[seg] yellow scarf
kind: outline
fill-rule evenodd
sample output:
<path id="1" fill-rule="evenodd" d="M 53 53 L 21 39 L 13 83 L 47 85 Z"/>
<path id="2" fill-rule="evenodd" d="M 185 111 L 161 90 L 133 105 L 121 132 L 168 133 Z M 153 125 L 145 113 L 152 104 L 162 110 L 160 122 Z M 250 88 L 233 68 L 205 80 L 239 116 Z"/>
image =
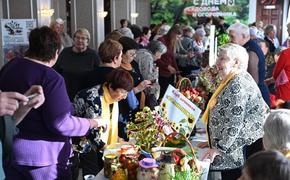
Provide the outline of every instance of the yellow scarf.
<path id="1" fill-rule="evenodd" d="M 281 152 L 285 155 L 286 158 L 290 159 L 290 150 L 285 150 Z"/>
<path id="2" fill-rule="evenodd" d="M 212 96 L 208 103 L 205 111 L 202 117 L 202 119 L 205 125 L 209 124 L 208 123 L 209 115 L 211 109 L 216 105 L 217 101 L 217 97 L 220 93 L 226 86 L 229 82 L 231 80 L 235 77 L 235 75 L 239 73 L 240 72 L 234 71 L 227 75 L 227 77 L 222 81 L 217 89 Z"/>
<path id="3" fill-rule="evenodd" d="M 108 122 L 107 127 L 107 131 L 101 134 L 101 138 L 105 143 L 106 141 L 107 145 L 113 144 L 118 142 L 118 117 L 119 113 L 118 108 L 118 102 L 117 102 L 114 100 L 112 98 L 106 85 L 105 83 L 102 88 L 103 88 L 104 93 L 102 97 L 101 98 L 102 113 L 101 115 L 102 119 Z M 113 104 L 113 109 L 111 113 L 110 111 L 110 105 Z"/>
<path id="4" fill-rule="evenodd" d="M 129 63 L 121 63 L 120 67 L 121 65 L 121 69 L 122 68 L 128 71 L 132 71 L 133 69 L 132 65 Z"/>
<path id="5" fill-rule="evenodd" d="M 145 101 L 146 99 L 145 94 L 142 90 L 140 93 L 141 93 L 140 102 L 140 109 L 143 109 L 145 105 Z M 132 65 L 129 63 L 121 63 L 121 68 L 123 68 L 123 69 L 128 71 L 132 71 L 133 69 Z"/>

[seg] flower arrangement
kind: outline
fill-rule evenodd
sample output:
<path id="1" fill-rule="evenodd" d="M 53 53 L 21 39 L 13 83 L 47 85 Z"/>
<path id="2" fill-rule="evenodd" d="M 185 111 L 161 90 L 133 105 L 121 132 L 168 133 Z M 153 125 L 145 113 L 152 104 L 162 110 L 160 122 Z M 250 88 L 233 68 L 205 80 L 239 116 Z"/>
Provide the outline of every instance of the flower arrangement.
<path id="1" fill-rule="evenodd" d="M 207 67 L 201 72 L 199 77 L 199 81 L 204 88 L 205 86 L 205 90 L 210 93 L 214 93 L 217 88 L 219 85 L 221 81 L 221 79 L 219 75 L 217 67 L 215 65 L 212 67 Z"/>
<path id="2" fill-rule="evenodd" d="M 152 147 L 161 146 L 165 139 L 166 134 L 172 133 L 172 129 L 170 127 L 170 122 L 161 114 L 157 111 L 156 110 L 152 111 L 151 111 L 149 107 L 144 107 L 142 111 L 136 113 L 135 118 L 135 122 L 131 122 L 127 124 L 127 131 L 129 138 L 131 138 L 135 139 L 137 145 L 141 147 L 141 149 L 146 150 L 144 151 L 150 152 Z"/>

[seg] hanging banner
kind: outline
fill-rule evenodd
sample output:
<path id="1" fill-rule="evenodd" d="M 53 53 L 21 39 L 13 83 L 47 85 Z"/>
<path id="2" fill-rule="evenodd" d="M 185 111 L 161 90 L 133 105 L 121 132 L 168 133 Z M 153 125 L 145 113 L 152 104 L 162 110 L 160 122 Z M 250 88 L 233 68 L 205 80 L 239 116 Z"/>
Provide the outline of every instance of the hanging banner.
<path id="1" fill-rule="evenodd" d="M 195 17 L 219 17 L 219 16 L 236 18 L 241 20 L 242 21 L 246 21 L 248 20 L 249 8 L 249 0 L 193 0 L 192 2 L 192 6 L 189 6 L 184 9 L 184 13 L 187 15 Z"/>
<path id="2" fill-rule="evenodd" d="M 248 24 L 249 16 L 249 6 L 250 0 L 170 0 L 172 1 L 164 0 L 151 0 L 151 23 L 159 24 L 163 20 L 167 20 L 168 24 L 173 24 L 173 21 L 179 22 L 187 24 L 189 23 L 194 24 L 195 21 L 200 18 L 211 17 L 216 17 L 223 16 L 227 23 L 231 24 L 237 19 L 243 23 Z"/>
<path id="3" fill-rule="evenodd" d="M 2 59 L 4 59 L 4 63 L 12 59 L 17 56 L 22 56 L 27 49 L 29 44 L 28 38 L 30 31 L 36 27 L 36 20 L 34 19 L 1 19 L 1 35 L 2 43 L 3 55 Z"/>
<path id="4" fill-rule="evenodd" d="M 165 111 L 167 114 L 168 119 L 173 123 L 172 127 L 178 132 L 186 136 L 187 137 L 189 137 L 197 120 L 198 120 L 201 110 L 181 93 L 176 89 L 173 86 L 169 85 L 163 98 L 161 102 L 161 106 Z"/>

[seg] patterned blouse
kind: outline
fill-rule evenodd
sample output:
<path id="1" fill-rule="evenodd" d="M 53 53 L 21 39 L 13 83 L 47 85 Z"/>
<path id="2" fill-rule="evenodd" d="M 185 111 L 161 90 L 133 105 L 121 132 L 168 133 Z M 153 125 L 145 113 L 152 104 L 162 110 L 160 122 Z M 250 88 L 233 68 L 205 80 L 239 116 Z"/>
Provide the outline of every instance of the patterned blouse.
<path id="1" fill-rule="evenodd" d="M 137 53 L 136 57 L 134 60 L 138 63 L 140 71 L 140 72 L 145 80 L 158 80 L 159 75 L 158 74 L 158 70 L 155 66 L 154 63 L 153 54 L 147 50 L 145 49 L 141 49 L 137 51 Z M 154 94 L 155 98 L 157 99 L 159 98 L 160 90 L 160 86 L 157 81 L 156 83 L 153 83 L 152 86 L 149 87 L 145 89 L 146 94 Z"/>
<path id="2" fill-rule="evenodd" d="M 221 170 L 238 168 L 244 165 L 243 150 L 243 146 L 251 144 L 263 136 L 263 125 L 269 111 L 268 107 L 264 101 L 257 85 L 249 73 L 245 72 L 242 72 L 232 79 L 226 87 L 221 92 L 218 96 L 216 106 L 210 111 L 208 128 L 209 128 L 210 143 L 212 147 L 217 149 L 221 152 L 221 156 L 216 156 L 213 163 L 211 165 L 211 170 Z"/>
<path id="3" fill-rule="evenodd" d="M 109 123 L 109 129 L 104 133 L 99 130 L 100 129 L 95 128 L 90 130 L 86 137 L 86 139 L 82 138 L 80 142 L 76 144 L 78 149 L 84 152 L 89 152 L 92 147 L 97 149 L 101 149 L 105 144 L 109 143 L 110 139 L 103 137 L 108 133 L 115 127 L 112 123 L 114 123 L 111 119 L 118 119 L 118 112 L 113 109 L 117 108 L 118 110 L 117 102 L 113 103 L 108 103 L 105 99 L 106 93 L 102 85 L 97 85 L 97 86 L 79 91 L 74 100 L 75 115 L 82 117 L 91 118 L 95 118 L 99 116 L 103 118 L 101 119 Z M 108 104 L 108 106 L 104 106 L 104 104 Z M 113 130 L 118 131 L 117 128 Z M 89 140 L 89 144 L 88 145 L 87 140 Z M 117 124 L 116 120 L 115 124 Z M 114 132 L 114 134 L 116 133 L 118 132 Z M 107 141 L 104 139 L 108 139 Z"/>

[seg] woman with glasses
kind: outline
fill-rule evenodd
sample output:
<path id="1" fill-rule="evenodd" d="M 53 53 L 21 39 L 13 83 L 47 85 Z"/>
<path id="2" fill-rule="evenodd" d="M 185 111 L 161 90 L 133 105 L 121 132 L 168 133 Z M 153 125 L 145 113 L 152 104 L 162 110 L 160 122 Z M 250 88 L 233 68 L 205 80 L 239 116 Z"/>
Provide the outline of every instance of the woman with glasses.
<path id="1" fill-rule="evenodd" d="M 94 69 L 98 67 L 100 62 L 99 57 L 96 51 L 88 47 L 90 40 L 90 34 L 88 30 L 84 28 L 79 28 L 73 35 L 74 44 L 72 47 L 64 48 L 60 54 L 58 58 L 57 64 L 55 65 L 55 69 L 64 77 L 68 94 L 71 101 L 72 101 L 77 92 L 88 87 L 87 83 L 87 79 L 89 75 Z"/>
<path id="2" fill-rule="evenodd" d="M 151 85 L 151 81 L 147 80 L 144 80 L 142 75 L 140 72 L 138 64 L 134 61 L 133 61 L 136 55 L 136 52 L 138 48 L 138 44 L 132 39 L 127 37 L 120 37 L 119 41 L 123 47 L 122 53 L 123 51 L 122 59 L 121 68 L 129 72 L 133 78 L 134 82 L 134 86 L 133 90 L 136 96 L 139 101 L 139 107 L 134 107 L 130 106 L 130 99 L 120 101 L 119 105 L 120 107 L 119 128 L 119 136 L 125 139 L 127 139 L 126 130 L 126 124 L 128 121 L 132 121 L 134 118 L 134 112 L 138 111 L 138 110 L 143 108 L 145 104 L 145 95 L 143 91 L 145 89 Z"/>

